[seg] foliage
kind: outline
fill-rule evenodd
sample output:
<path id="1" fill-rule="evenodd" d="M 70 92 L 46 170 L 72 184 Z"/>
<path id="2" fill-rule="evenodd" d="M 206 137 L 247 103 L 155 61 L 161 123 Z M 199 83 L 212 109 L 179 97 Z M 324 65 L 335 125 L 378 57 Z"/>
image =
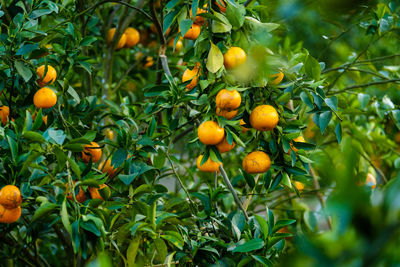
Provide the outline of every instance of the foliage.
<path id="1" fill-rule="evenodd" d="M 0 102 L 11 109 L 9 119 L 0 126 L 0 186 L 14 184 L 20 188 L 23 198 L 21 218 L 14 224 L 0 224 L 0 264 L 7 266 L 155 266 L 271 266 L 279 264 L 329 266 L 397 265 L 400 261 L 398 254 L 399 215 L 398 208 L 399 182 L 400 76 L 398 47 L 400 5 L 395 1 L 319 1 L 309 6 L 298 0 L 272 1 L 267 0 L 225 1 L 226 12 L 216 2 L 200 0 L 186 1 L 56 1 L 0 1 Z M 38 88 L 36 69 L 41 65 L 52 65 L 57 71 L 57 81 L 47 86 L 57 93 L 57 103 L 53 108 L 39 109 L 33 105 L 33 97 Z M 216 121 L 224 130 L 229 144 L 236 143 L 235 149 L 223 154 L 213 145 L 204 146 L 197 138 L 197 129 L 200 123 L 208 120 Z M 250 115 L 253 108 L 265 104 L 273 106 L 279 113 L 279 125 L 271 131 L 242 131 L 239 122 L 243 118 L 246 127 L 251 128 Z M 215 98 L 220 89 L 237 90 L 243 100 L 234 119 L 217 116 Z M 272 164 L 266 173 L 254 175 L 242 171 L 242 158 L 256 149 L 269 154 Z M 102 150 L 102 161 L 110 160 L 115 174 L 107 173 L 101 162 L 82 162 L 83 147 L 95 141 Z M 231 70 L 224 67 L 224 55 L 231 46 L 243 48 L 247 55 L 245 63 Z M 139 29 L 141 42 L 131 48 L 115 49 L 127 26 Z M 210 159 L 223 162 L 220 174 L 200 172 L 196 167 L 196 158 L 201 154 L 203 163 Z M 200 68 L 198 84 L 192 90 L 186 87 L 191 81 L 182 82 L 182 71 L 196 67 Z M 199 18 L 204 19 L 200 34 L 195 40 L 183 39 L 183 48 L 178 50 L 178 44 Z M 373 174 L 378 184 L 376 189 L 360 185 L 368 174 Z M 102 199 L 93 198 L 87 189 L 108 185 L 99 191 Z M 274 84 L 271 74 L 284 72 L 283 83 Z M 107 44 L 109 28 L 116 28 L 114 38 Z M 81 189 L 87 199 L 80 204 L 76 197 Z M 302 135 L 308 142 L 292 141 Z M 72 197 L 68 199 L 68 188 L 74 188 Z M 296 182 L 304 183 L 305 190 L 296 186 Z"/>

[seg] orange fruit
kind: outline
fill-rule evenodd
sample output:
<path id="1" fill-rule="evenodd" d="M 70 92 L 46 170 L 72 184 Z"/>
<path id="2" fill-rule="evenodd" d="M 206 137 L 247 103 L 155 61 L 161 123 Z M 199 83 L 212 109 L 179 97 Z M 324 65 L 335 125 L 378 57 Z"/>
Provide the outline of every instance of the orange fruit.
<path id="1" fill-rule="evenodd" d="M 43 86 L 53 84 L 56 79 L 57 75 L 57 73 L 53 66 L 47 65 L 47 71 L 45 77 L 44 75 L 46 67 L 46 65 L 42 65 L 38 67 L 36 71 L 39 78 L 37 81 L 37 82 L 40 87 L 45 87 Z"/>
<path id="2" fill-rule="evenodd" d="M 111 164 L 111 160 L 109 158 L 107 161 L 103 161 L 99 164 L 98 169 L 102 171 L 103 173 L 107 173 L 110 177 L 114 177 L 118 170 L 118 169 L 113 167 Z"/>
<path id="3" fill-rule="evenodd" d="M 7 106 L 2 106 L 1 105 L 0 110 L 1 123 L 4 125 L 6 124 L 9 116 L 9 107 Z"/>
<path id="4" fill-rule="evenodd" d="M 196 65 L 191 71 L 189 68 L 185 70 L 182 76 L 182 81 L 183 83 L 189 81 L 191 82 L 185 86 L 188 89 L 186 90 L 191 90 L 198 84 L 200 72 L 200 68 L 199 65 Z"/>
<path id="5" fill-rule="evenodd" d="M 240 127 L 242 130 L 242 132 L 246 132 L 250 130 L 250 129 L 243 126 L 247 124 L 245 122 L 242 118 L 240 121 Z"/>
<path id="6" fill-rule="evenodd" d="M 181 50 L 183 47 L 183 43 L 180 37 L 179 41 L 178 39 L 176 43 L 176 45 L 175 43 L 175 39 L 174 38 L 172 39 L 168 42 L 168 46 L 172 48 L 174 48 L 174 43 L 175 44 L 175 51 L 176 52 L 182 51 Z"/>
<path id="7" fill-rule="evenodd" d="M 292 140 L 296 142 L 300 142 L 304 143 L 306 142 L 303 136 L 299 136 L 295 138 Z M 292 151 L 296 152 L 299 150 L 295 147 L 294 146 L 291 142 L 290 147 L 294 150 Z"/>
<path id="8" fill-rule="evenodd" d="M 140 35 L 139 30 L 138 32 L 135 28 L 129 27 L 125 30 L 124 34 L 126 35 L 126 40 L 125 47 L 130 48 L 134 46 L 138 43 L 139 43 L 140 39 Z"/>
<path id="9" fill-rule="evenodd" d="M 89 159 L 92 158 L 92 162 L 94 163 L 99 161 L 102 155 L 102 150 L 96 142 L 91 142 L 91 144 L 84 145 L 84 148 L 82 152 L 82 160 L 87 163 L 91 160 Z"/>
<path id="10" fill-rule="evenodd" d="M 250 123 L 253 128 L 258 130 L 261 131 L 267 131 L 271 130 L 275 128 L 279 121 L 279 116 L 275 108 L 269 105 L 261 105 L 259 106 L 258 106 L 251 112 L 250 117 Z"/>
<path id="11" fill-rule="evenodd" d="M 114 132 L 110 129 L 106 129 L 105 134 L 105 135 L 108 139 L 113 140 L 114 138 Z"/>
<path id="12" fill-rule="evenodd" d="M 8 209 L 12 209 L 16 208 L 21 205 L 22 201 L 22 197 L 19 188 L 13 185 L 5 185 L 0 191 L 0 204 L 4 206 L 4 207 Z"/>
<path id="13" fill-rule="evenodd" d="M 185 39 L 196 40 L 200 34 L 201 28 L 199 25 L 195 24 L 193 24 L 189 30 L 188 30 L 184 36 Z"/>
<path id="14" fill-rule="evenodd" d="M 154 66 L 154 62 L 153 57 L 147 56 L 145 61 L 144 68 L 148 68 L 152 66 L 153 64 Z"/>
<path id="15" fill-rule="evenodd" d="M 271 85 L 276 85 L 278 84 L 283 80 L 284 76 L 283 72 L 280 72 L 276 74 L 269 75 L 270 80 L 269 83 Z"/>
<path id="16" fill-rule="evenodd" d="M 120 49 L 124 47 L 126 43 L 127 39 L 127 35 L 124 33 L 123 33 L 120 38 L 117 44 L 116 49 Z M 110 45 L 114 37 L 116 30 L 116 28 L 110 28 L 107 34 L 107 43 Z"/>
<path id="17" fill-rule="evenodd" d="M 233 140 L 231 145 L 230 143 L 229 145 L 229 141 L 228 143 L 226 136 L 223 140 L 223 141 L 216 145 L 217 148 L 220 153 L 224 153 L 229 151 L 233 149 L 235 147 L 235 143 Z"/>
<path id="18" fill-rule="evenodd" d="M 34 104 L 37 108 L 50 108 L 54 106 L 57 102 L 57 96 L 55 92 L 51 89 L 46 87 L 44 87 L 40 89 L 34 94 L 33 102 Z"/>
<path id="19" fill-rule="evenodd" d="M 42 119 L 46 126 L 47 126 L 47 122 L 48 116 L 47 115 L 43 117 L 42 118 Z"/>
<path id="20" fill-rule="evenodd" d="M 252 174 L 259 173 L 263 173 L 268 171 L 270 169 L 271 163 L 269 156 L 264 152 L 260 151 L 256 151 L 249 153 L 243 160 L 242 165 L 245 172 Z"/>
<path id="21" fill-rule="evenodd" d="M 93 187 L 89 188 L 89 192 L 92 199 L 99 199 L 104 200 L 101 195 L 99 191 L 100 190 L 105 190 L 106 195 L 108 195 L 107 199 L 111 196 L 111 192 L 109 188 L 106 184 L 99 185 L 99 188 L 97 188 Z"/>
<path id="22" fill-rule="evenodd" d="M 246 53 L 245 52 L 242 48 L 238 47 L 232 47 L 228 49 L 228 50 L 224 55 L 224 64 L 226 69 L 231 69 L 243 64 L 246 61 L 247 57 Z"/>
<path id="23" fill-rule="evenodd" d="M 223 164 L 220 162 L 218 162 L 212 161 L 211 157 L 208 158 L 206 162 L 202 165 L 200 165 L 203 158 L 203 155 L 200 155 L 197 159 L 197 167 L 200 171 L 207 172 L 219 172 L 219 166 Z"/>
<path id="24" fill-rule="evenodd" d="M 217 5 L 221 12 L 225 13 L 226 11 L 226 5 L 224 1 L 225 0 L 216 0 L 215 3 Z"/>
<path id="25" fill-rule="evenodd" d="M 80 186 L 79 185 L 79 189 L 78 194 L 75 195 L 76 200 L 80 203 L 83 203 L 86 199 L 85 193 L 84 192 Z M 70 184 L 66 183 L 66 191 L 67 197 L 68 199 L 73 200 L 73 196 L 70 191 L 69 189 L 69 185 Z M 76 183 L 76 181 L 73 181 L 74 186 Z M 75 194 L 75 189 L 74 192 Z"/>
<path id="26" fill-rule="evenodd" d="M 234 90 L 230 91 L 225 89 L 221 89 L 218 93 L 216 97 L 216 106 L 221 109 L 227 110 L 231 110 L 236 109 L 240 106 L 241 102 L 241 96 L 237 90 Z"/>
<path id="27" fill-rule="evenodd" d="M 293 181 L 293 184 L 298 191 L 302 191 L 304 189 L 305 185 L 301 182 L 297 181 Z"/>
<path id="28" fill-rule="evenodd" d="M 0 205 L 0 223 L 4 223 L 8 224 L 16 222 L 21 216 L 21 207 L 17 207 L 13 209 L 6 209 L 4 206 Z"/>
<path id="29" fill-rule="evenodd" d="M 221 142 L 223 139 L 225 135 L 225 130 L 219 126 L 217 122 L 211 121 L 205 121 L 199 126 L 198 131 L 198 135 L 199 139 L 203 144 L 210 145 L 215 145 Z"/>
<path id="30" fill-rule="evenodd" d="M 229 111 L 227 110 L 223 110 L 217 107 L 216 109 L 216 113 L 218 116 L 222 116 L 229 120 L 233 118 L 237 115 L 238 111 L 239 110 L 233 110 Z"/>
<path id="31" fill-rule="evenodd" d="M 206 13 L 206 10 L 204 9 L 199 9 L 198 7 L 196 15 L 194 22 L 194 23 L 199 25 L 203 25 L 205 21 L 205 18 L 201 16 L 197 16 L 199 15 L 197 14 Z M 190 16 L 193 21 L 193 18 L 192 7 L 190 10 Z"/>

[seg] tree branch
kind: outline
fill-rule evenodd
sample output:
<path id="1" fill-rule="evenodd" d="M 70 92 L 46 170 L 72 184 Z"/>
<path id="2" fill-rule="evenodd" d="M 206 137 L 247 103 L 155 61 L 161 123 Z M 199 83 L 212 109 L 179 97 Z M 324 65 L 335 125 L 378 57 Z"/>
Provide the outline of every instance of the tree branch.
<path id="1" fill-rule="evenodd" d="M 378 81 L 362 84 L 355 85 L 347 87 L 343 89 L 329 93 L 326 94 L 331 95 L 339 94 L 346 91 L 353 89 L 360 88 L 368 87 L 372 85 L 376 85 L 390 83 L 395 83 L 400 82 L 400 79 L 387 79 L 389 80 L 384 80 Z"/>

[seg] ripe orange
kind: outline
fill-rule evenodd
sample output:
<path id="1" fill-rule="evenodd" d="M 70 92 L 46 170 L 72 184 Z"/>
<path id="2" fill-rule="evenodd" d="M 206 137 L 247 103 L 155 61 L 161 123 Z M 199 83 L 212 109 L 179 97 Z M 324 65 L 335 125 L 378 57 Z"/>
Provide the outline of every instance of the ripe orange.
<path id="1" fill-rule="evenodd" d="M 210 145 L 215 145 L 221 142 L 225 136 L 225 132 L 224 128 L 221 128 L 216 122 L 212 121 L 206 121 L 201 124 L 198 129 L 198 135 L 199 139 L 203 144 Z"/>
<path id="2" fill-rule="evenodd" d="M 16 222 L 20 217 L 21 215 L 21 207 L 17 207 L 13 209 L 7 209 L 2 205 L 0 205 L 0 223 L 4 223 L 8 224 Z"/>
<path id="3" fill-rule="evenodd" d="M 296 142 L 300 142 L 304 143 L 306 142 L 303 136 L 299 136 L 295 138 L 292 140 Z M 299 151 L 298 150 L 291 142 L 290 146 L 293 150 L 295 152 Z"/>
<path id="4" fill-rule="evenodd" d="M 293 181 L 293 185 L 295 186 L 298 191 L 302 191 L 304 189 L 305 185 L 301 182 L 297 181 Z"/>
<path id="5" fill-rule="evenodd" d="M 279 116 L 275 108 L 269 105 L 260 105 L 255 108 L 251 113 L 250 118 L 250 123 L 252 127 L 260 131 L 267 131 L 271 130 L 275 128 L 279 121 Z"/>
<path id="6" fill-rule="evenodd" d="M 110 129 L 106 129 L 105 134 L 105 135 L 108 139 L 113 140 L 114 138 L 114 132 Z"/>
<path id="7" fill-rule="evenodd" d="M 256 151 L 249 153 L 243 160 L 242 165 L 245 172 L 252 174 L 259 173 L 263 173 L 268 171 L 270 169 L 271 163 L 269 156 L 264 152 L 260 151 Z"/>
<path id="8" fill-rule="evenodd" d="M 206 162 L 202 165 L 200 165 L 203 157 L 203 155 L 200 155 L 197 159 L 197 167 L 200 171 L 207 172 L 219 172 L 219 166 L 223 164 L 220 162 L 218 162 L 212 161 L 211 157 L 208 158 Z"/>
<path id="9" fill-rule="evenodd" d="M 225 0 L 216 0 L 215 3 L 217 5 L 221 12 L 225 13 L 226 11 L 226 5 L 224 1 Z"/>
<path id="10" fill-rule="evenodd" d="M 221 109 L 227 110 L 231 110 L 236 109 L 240 106 L 241 102 L 241 97 L 240 93 L 236 90 L 228 91 L 230 90 L 223 89 L 218 92 L 218 93 L 216 97 L 216 106 Z"/>
<path id="11" fill-rule="evenodd" d="M 124 47 L 126 43 L 127 39 L 127 35 L 124 33 L 123 33 L 120 38 L 116 47 L 116 49 L 120 49 Z M 114 37 L 116 30 L 116 28 L 110 28 L 107 35 L 107 43 L 110 45 Z"/>
<path id="12" fill-rule="evenodd" d="M 80 186 L 79 185 L 79 189 L 78 194 L 75 195 L 76 200 L 80 203 L 83 203 L 86 199 L 85 193 L 84 192 Z M 73 200 L 73 196 L 69 189 L 69 185 L 70 184 L 66 183 L 66 191 L 67 197 L 68 199 Z M 76 181 L 73 181 L 74 186 L 76 183 Z"/>
<path id="13" fill-rule="evenodd" d="M 199 15 L 197 14 L 206 13 L 206 10 L 204 9 L 199 9 L 198 7 L 196 15 L 194 22 L 194 23 L 199 25 L 203 25 L 205 21 L 205 18 L 201 16 L 197 16 Z M 190 16 L 193 21 L 193 18 L 192 7 L 190 10 Z"/>
<path id="14" fill-rule="evenodd" d="M 53 66 L 47 65 L 47 71 L 45 76 L 44 76 L 46 65 L 42 65 L 38 67 L 36 71 L 39 78 L 37 81 L 37 82 L 40 87 L 45 87 L 43 86 L 53 84 L 56 79 L 57 75 L 57 73 Z"/>
<path id="15" fill-rule="evenodd" d="M 172 48 L 174 48 L 174 43 L 175 44 L 175 50 L 175 52 L 179 52 L 183 47 L 183 43 L 180 37 L 179 41 L 178 39 L 176 43 L 176 45 L 175 42 L 175 39 L 173 38 L 168 42 L 168 46 Z"/>
<path id="16" fill-rule="evenodd" d="M 237 115 L 238 111 L 239 110 L 233 110 L 229 111 L 227 110 L 223 110 L 217 107 L 216 109 L 216 113 L 218 116 L 222 116 L 229 120 L 233 118 Z"/>
<path id="17" fill-rule="evenodd" d="M 109 188 L 106 184 L 99 185 L 99 188 L 97 188 L 93 187 L 89 188 L 89 192 L 92 199 L 99 199 L 104 200 L 101 195 L 99 191 L 100 190 L 104 190 L 106 195 L 108 195 L 107 199 L 111 196 L 111 192 Z"/>
<path id="18" fill-rule="evenodd" d="M 114 177 L 118 170 L 118 169 L 113 167 L 111 164 L 111 160 L 109 158 L 107 161 L 103 161 L 99 164 L 98 169 L 102 171 L 103 173 L 107 173 L 109 177 Z"/>
<path id="19" fill-rule="evenodd" d="M 198 83 L 200 73 L 200 69 L 199 65 L 196 65 L 192 70 L 188 69 L 185 70 L 182 77 L 182 81 L 183 83 L 191 80 L 191 82 L 190 83 L 186 85 L 187 90 L 192 90 Z"/>
<path id="20" fill-rule="evenodd" d="M 245 52 L 242 48 L 238 47 L 232 47 L 228 49 L 228 50 L 224 55 L 224 64 L 226 69 L 231 69 L 243 64 L 246 61 L 247 57 L 246 53 Z"/>
<path id="21" fill-rule="evenodd" d="M 195 24 L 193 24 L 189 30 L 188 30 L 184 36 L 185 39 L 196 40 L 200 34 L 201 28 L 199 25 Z"/>
<path id="22" fill-rule="evenodd" d="M 125 30 L 124 34 L 126 35 L 126 40 L 125 47 L 130 48 L 134 46 L 138 43 L 139 43 L 140 39 L 140 35 L 139 30 L 138 32 L 135 28 L 129 27 Z"/>
<path id="23" fill-rule="evenodd" d="M 240 127 L 242 130 L 242 132 L 246 132 L 251 130 L 250 129 L 243 126 L 247 124 L 245 122 L 242 118 L 240 121 Z"/>
<path id="24" fill-rule="evenodd" d="M 272 85 L 276 85 L 278 84 L 283 80 L 284 76 L 283 72 L 278 72 L 280 73 L 270 75 L 269 77 L 270 79 L 269 84 Z"/>
<path id="25" fill-rule="evenodd" d="M 33 102 L 34 104 L 37 108 L 50 108 L 54 106 L 57 102 L 57 96 L 55 92 L 51 89 L 46 87 L 44 87 L 40 89 L 34 94 Z"/>
<path id="26" fill-rule="evenodd" d="M 235 143 L 236 142 L 232 141 L 232 144 L 229 144 L 226 137 L 223 140 L 223 141 L 216 145 L 217 148 L 220 153 L 224 153 L 229 151 L 233 149 L 235 147 Z"/>
<path id="27" fill-rule="evenodd" d="M 0 110 L 1 123 L 4 125 L 6 124 L 9 116 L 9 107 L 7 106 L 2 106 L 1 105 Z"/>
<path id="28" fill-rule="evenodd" d="M 153 57 L 147 56 L 145 61 L 146 61 L 144 65 L 144 68 L 148 68 L 152 66 L 153 64 L 154 66 L 154 62 Z"/>
<path id="29" fill-rule="evenodd" d="M 91 142 L 91 144 L 84 145 L 84 148 L 82 152 L 82 160 L 87 163 L 91 160 L 89 159 L 92 158 L 92 162 L 94 163 L 99 161 L 102 155 L 102 150 L 96 142 Z"/>
<path id="30" fill-rule="evenodd" d="M 8 209 L 12 209 L 16 208 L 21 205 L 22 201 L 22 197 L 19 188 L 13 185 L 5 185 L 0 191 L 0 204 L 4 206 L 4 207 Z"/>

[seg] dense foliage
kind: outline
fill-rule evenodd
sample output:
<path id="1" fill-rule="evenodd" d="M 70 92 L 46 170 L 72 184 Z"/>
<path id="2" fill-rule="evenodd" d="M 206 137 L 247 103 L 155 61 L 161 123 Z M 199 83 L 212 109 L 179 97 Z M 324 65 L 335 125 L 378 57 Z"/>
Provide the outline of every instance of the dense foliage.
<path id="1" fill-rule="evenodd" d="M 0 266 L 386 266 L 400 265 L 400 204 L 399 151 L 400 137 L 400 71 L 399 62 L 400 4 L 396 1 L 215 0 L 198 0 L 70 1 L 1 0 L 0 5 L 0 118 Z M 15 189 L 5 185 L 15 185 L 21 191 L 22 203 L 4 204 L 5 194 Z M 235 100 L 225 106 L 222 94 L 236 91 Z M 4 214 L 19 211 L 21 215 L 7 222 Z M 251 161 L 265 164 L 259 169 L 251 168 Z M 202 124 L 212 120 L 218 129 Z"/>

